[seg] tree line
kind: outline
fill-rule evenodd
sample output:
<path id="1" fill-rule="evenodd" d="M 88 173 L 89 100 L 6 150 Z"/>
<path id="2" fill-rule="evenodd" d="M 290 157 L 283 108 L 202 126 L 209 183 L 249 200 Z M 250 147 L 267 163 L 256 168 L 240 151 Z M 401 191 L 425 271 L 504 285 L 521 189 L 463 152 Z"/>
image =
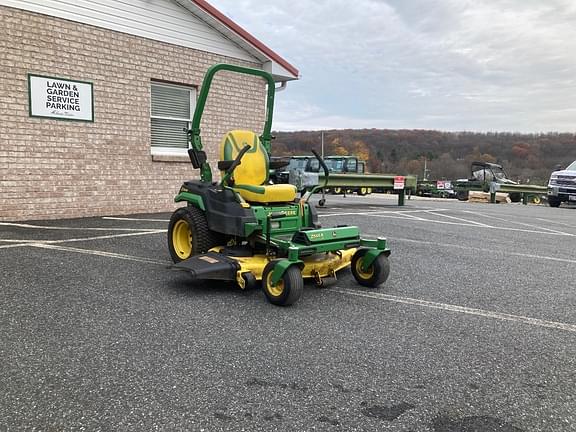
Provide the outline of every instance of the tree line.
<path id="1" fill-rule="evenodd" d="M 471 162 L 478 161 L 497 163 L 503 166 L 510 178 L 525 183 L 546 184 L 551 172 L 559 166 L 564 167 L 576 159 L 576 134 L 564 133 L 525 134 L 502 132 L 445 132 L 430 130 L 347 129 L 349 130 L 324 130 L 324 155 L 354 155 L 367 162 L 368 171 L 375 173 L 411 174 L 423 179 L 426 166 L 428 179 L 455 179 L 469 176 Z M 321 150 L 321 131 L 299 131 L 297 132 L 276 132 L 272 148 L 274 156 L 282 156 L 311 154 L 310 149 Z"/>

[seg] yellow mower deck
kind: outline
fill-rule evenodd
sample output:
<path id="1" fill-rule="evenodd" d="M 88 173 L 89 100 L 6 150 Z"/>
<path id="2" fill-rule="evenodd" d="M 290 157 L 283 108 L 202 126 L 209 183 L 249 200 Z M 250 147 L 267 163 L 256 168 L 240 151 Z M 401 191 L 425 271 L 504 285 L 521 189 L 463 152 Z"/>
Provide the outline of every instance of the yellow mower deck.
<path id="1" fill-rule="evenodd" d="M 335 277 L 336 272 L 345 268 L 351 263 L 352 257 L 357 249 L 352 248 L 333 252 L 317 254 L 302 258 L 304 265 L 301 272 L 303 278 L 314 278 L 317 282 L 326 277 Z M 262 280 L 263 271 L 267 264 L 271 261 L 270 257 L 263 254 L 249 257 L 230 257 L 239 263 L 240 268 L 237 272 L 236 281 L 241 288 L 245 288 L 245 282 L 241 274 L 248 272 L 252 273 L 256 280 Z M 223 248 L 217 247 L 210 250 L 219 253 Z"/>

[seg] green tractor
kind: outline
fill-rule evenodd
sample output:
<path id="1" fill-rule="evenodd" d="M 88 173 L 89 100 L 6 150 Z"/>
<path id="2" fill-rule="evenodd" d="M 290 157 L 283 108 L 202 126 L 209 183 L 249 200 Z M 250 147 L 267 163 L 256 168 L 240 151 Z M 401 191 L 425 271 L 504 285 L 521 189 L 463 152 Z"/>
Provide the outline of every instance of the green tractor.
<path id="1" fill-rule="evenodd" d="M 268 177 L 271 166 L 270 157 L 271 129 L 275 92 L 275 84 L 271 75 L 261 70 L 225 64 L 218 64 L 211 67 L 205 75 L 188 135 L 191 147 L 188 151 L 193 167 L 200 170 L 200 180 L 185 181 L 174 201 L 187 205 L 176 210 L 171 217 L 168 230 L 168 245 L 171 257 L 175 263 L 172 268 L 189 272 L 194 279 L 229 281 L 235 282 L 243 289 L 257 288 L 260 284 L 269 301 L 276 305 L 286 306 L 295 303 L 303 292 L 303 278 L 312 279 L 320 286 L 327 277 L 336 277 L 336 272 L 350 266 L 355 279 L 363 286 L 375 288 L 385 282 L 389 274 L 389 251 L 385 238 L 361 239 L 358 227 L 352 226 L 320 227 L 315 207 L 309 204 L 309 199 L 315 189 L 298 198 L 295 186 L 288 184 L 271 184 Z M 211 169 L 201 143 L 200 122 L 213 77 L 219 70 L 262 77 L 267 83 L 266 118 L 263 133 L 259 136 L 251 131 L 238 130 L 227 133 L 221 142 L 218 168 L 221 172 L 221 182 L 213 182 Z M 328 178 L 328 167 L 315 151 L 315 156 Z"/>

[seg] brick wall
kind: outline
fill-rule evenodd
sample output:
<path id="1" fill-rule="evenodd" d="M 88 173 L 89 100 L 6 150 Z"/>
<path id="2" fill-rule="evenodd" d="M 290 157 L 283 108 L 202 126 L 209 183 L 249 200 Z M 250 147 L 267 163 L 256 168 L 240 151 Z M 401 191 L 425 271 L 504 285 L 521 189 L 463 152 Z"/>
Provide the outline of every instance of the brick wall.
<path id="1" fill-rule="evenodd" d="M 173 198 L 183 180 L 194 178 L 198 174 L 187 160 L 153 161 L 150 152 L 150 82 L 154 79 L 199 87 L 206 69 L 215 63 L 224 62 L 255 67 L 259 65 L 204 52 L 154 41 L 56 18 L 0 6 L 1 35 L 0 40 L 0 220 L 24 220 L 169 211 L 175 208 Z M 203 118 L 202 129 L 203 143 L 211 162 L 217 161 L 218 143 L 226 131 L 236 128 L 251 129 L 260 132 L 263 126 L 265 91 L 263 80 L 220 72 L 215 79 Z M 94 82 L 94 123 L 74 122 L 29 117 L 27 73 Z"/>

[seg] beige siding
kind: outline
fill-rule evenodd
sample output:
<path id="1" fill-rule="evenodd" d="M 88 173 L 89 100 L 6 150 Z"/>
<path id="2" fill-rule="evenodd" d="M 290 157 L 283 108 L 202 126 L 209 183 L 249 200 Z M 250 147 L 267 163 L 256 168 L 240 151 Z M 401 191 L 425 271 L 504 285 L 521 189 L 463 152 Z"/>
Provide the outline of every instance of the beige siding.
<path id="1" fill-rule="evenodd" d="M 48 16 L 0 6 L 0 21 L 3 25 L 0 49 L 2 60 L 0 64 L 0 220 L 22 220 L 169 211 L 174 208 L 173 198 L 183 180 L 193 178 L 197 173 L 188 161 L 153 161 L 150 152 L 150 82 L 155 79 L 199 87 L 206 69 L 216 62 L 230 62 L 252 66 L 258 65 L 183 47 L 167 44 Z M 240 127 L 261 131 L 264 115 L 265 86 L 260 80 L 226 74 L 216 77 L 214 91 L 209 99 L 202 126 L 204 143 L 211 162 L 216 162 L 219 139 L 228 130 Z M 95 123 L 75 122 L 28 117 L 27 73 L 94 82 Z"/>
<path id="2" fill-rule="evenodd" d="M 0 0 L 0 5 L 8 6 L 39 13 L 62 18 L 151 39 L 206 51 L 245 60 L 255 60 L 249 54 L 172 0 Z"/>

